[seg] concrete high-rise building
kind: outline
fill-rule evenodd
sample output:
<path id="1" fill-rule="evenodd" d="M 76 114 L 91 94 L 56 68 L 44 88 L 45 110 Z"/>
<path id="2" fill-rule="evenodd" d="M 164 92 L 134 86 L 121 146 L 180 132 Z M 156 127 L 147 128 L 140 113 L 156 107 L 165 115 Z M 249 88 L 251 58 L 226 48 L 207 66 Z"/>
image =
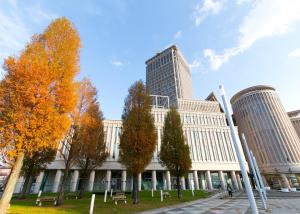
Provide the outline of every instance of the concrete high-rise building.
<path id="1" fill-rule="evenodd" d="M 234 95 L 231 100 L 234 116 L 238 126 L 239 134 L 244 133 L 248 143 L 249 147 L 253 152 L 256 158 L 261 171 L 266 176 L 267 180 L 270 185 L 283 187 L 298 186 L 299 182 L 297 179 L 300 172 L 300 141 L 287 113 L 284 109 L 274 87 L 263 85 L 258 85 L 243 90 Z"/>
<path id="2" fill-rule="evenodd" d="M 294 111 L 288 112 L 288 114 L 295 129 L 297 133 L 299 138 L 300 138 L 300 110 L 298 110 Z"/>
<path id="3" fill-rule="evenodd" d="M 168 96 L 171 106 L 178 106 L 178 99 L 193 99 L 192 79 L 190 70 L 189 65 L 180 51 L 175 45 L 174 45 L 157 54 L 153 57 L 146 61 L 146 84 L 150 94 L 157 95 Z"/>

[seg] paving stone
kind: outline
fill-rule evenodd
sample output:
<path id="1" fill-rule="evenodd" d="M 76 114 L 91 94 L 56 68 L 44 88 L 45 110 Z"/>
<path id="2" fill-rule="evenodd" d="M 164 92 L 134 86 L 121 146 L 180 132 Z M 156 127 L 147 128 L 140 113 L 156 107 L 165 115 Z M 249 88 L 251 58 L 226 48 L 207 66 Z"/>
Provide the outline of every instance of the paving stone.
<path id="1" fill-rule="evenodd" d="M 153 214 L 159 213 L 170 214 L 182 214 L 180 213 L 189 214 L 240 214 L 242 213 L 247 214 L 251 214 L 251 210 L 249 204 L 248 199 L 242 196 L 246 194 L 242 192 L 239 196 L 238 194 L 233 198 L 219 199 L 219 197 L 215 197 L 207 199 L 198 200 L 193 203 L 189 203 L 188 205 L 184 204 L 180 207 L 177 204 L 175 208 L 169 208 L 163 212 L 160 209 L 146 212 L 144 213 Z M 267 214 L 271 213 L 278 214 L 300 214 L 300 193 L 294 193 L 289 195 L 276 192 L 270 192 L 268 199 L 268 210 L 264 210 L 261 202 L 259 198 L 256 198 L 257 205 L 260 214 Z"/>

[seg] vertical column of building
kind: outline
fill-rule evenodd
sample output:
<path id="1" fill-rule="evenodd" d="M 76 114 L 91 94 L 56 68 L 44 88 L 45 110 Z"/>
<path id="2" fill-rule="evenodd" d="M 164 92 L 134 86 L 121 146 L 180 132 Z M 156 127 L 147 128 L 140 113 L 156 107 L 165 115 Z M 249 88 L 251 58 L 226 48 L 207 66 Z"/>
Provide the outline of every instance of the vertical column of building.
<path id="1" fill-rule="evenodd" d="M 175 96 L 176 96 L 175 98 L 175 102 L 173 100 L 173 104 L 169 103 L 174 106 L 174 103 L 177 107 L 178 104 L 179 92 L 178 84 L 176 83 L 178 83 L 177 70 L 177 65 L 175 59 L 176 55 L 175 57 L 175 52 L 172 48 L 171 50 L 172 58 L 173 69 L 172 69 L 174 80 Z"/>
<path id="2" fill-rule="evenodd" d="M 133 183 L 134 177 L 131 177 L 130 182 L 130 188 L 132 192 L 133 190 Z"/>
<path id="3" fill-rule="evenodd" d="M 231 172 L 230 176 L 231 174 L 231 179 L 233 187 L 233 189 L 238 190 L 239 190 L 239 185 L 238 185 L 236 176 L 235 171 L 231 171 L 230 174 Z"/>
<path id="4" fill-rule="evenodd" d="M 72 173 L 71 185 L 70 190 L 71 192 L 75 192 L 76 190 L 78 179 L 79 175 L 79 171 L 78 170 L 74 170 L 73 175 Z"/>
<path id="5" fill-rule="evenodd" d="M 138 191 L 141 191 L 142 181 L 142 177 L 140 172 L 138 175 Z"/>
<path id="6" fill-rule="evenodd" d="M 195 189 L 198 190 L 199 189 L 199 185 L 198 174 L 196 170 L 194 171 L 193 172 L 193 178 L 195 186 Z"/>
<path id="7" fill-rule="evenodd" d="M 107 170 L 106 177 L 106 185 L 107 183 L 106 189 L 109 191 L 111 188 L 111 170 Z"/>
<path id="8" fill-rule="evenodd" d="M 201 182 L 201 188 L 205 190 L 206 188 L 207 190 L 207 186 L 205 180 L 205 176 L 203 171 L 200 172 Z"/>
<path id="9" fill-rule="evenodd" d="M 152 186 L 153 190 L 156 190 L 157 183 L 156 172 L 154 169 L 152 172 Z"/>
<path id="10" fill-rule="evenodd" d="M 221 186 L 221 187 L 224 191 L 226 188 L 226 184 L 225 183 L 223 171 L 220 171 L 218 172 Z"/>
<path id="11" fill-rule="evenodd" d="M 185 181 L 185 177 L 181 177 L 180 179 L 181 187 L 184 191 L 186 188 Z"/>
<path id="12" fill-rule="evenodd" d="M 22 188 L 24 184 L 25 180 L 24 176 L 20 176 L 15 186 L 14 193 L 20 193 L 22 190 Z"/>
<path id="13" fill-rule="evenodd" d="M 122 170 L 122 180 L 121 178 L 122 185 L 122 189 L 121 187 L 122 191 L 124 191 L 125 193 L 126 189 L 126 177 L 127 173 L 126 170 Z"/>
<path id="14" fill-rule="evenodd" d="M 41 171 L 36 179 L 34 190 L 34 193 L 38 193 L 41 187 L 42 182 L 44 177 L 44 171 L 42 171 L 42 173 Z"/>
<path id="15" fill-rule="evenodd" d="M 56 174 L 54 180 L 52 191 L 53 192 L 58 192 L 58 190 L 61 180 L 62 172 L 59 168 L 56 172 Z"/>
<path id="16" fill-rule="evenodd" d="M 238 184 L 240 190 L 243 190 L 243 186 L 241 180 L 239 172 L 238 174 L 237 172 L 236 176 Z"/>
<path id="17" fill-rule="evenodd" d="M 205 175 L 206 181 L 206 183 L 208 190 L 213 190 L 213 188 L 212 184 L 210 171 L 206 171 Z"/>
<path id="18" fill-rule="evenodd" d="M 95 170 L 92 170 L 90 173 L 88 187 L 88 191 L 91 192 L 93 191 L 94 186 L 95 174 Z"/>
<path id="19" fill-rule="evenodd" d="M 167 187 L 168 188 L 166 189 L 171 190 L 171 180 L 170 171 L 166 171 Z"/>

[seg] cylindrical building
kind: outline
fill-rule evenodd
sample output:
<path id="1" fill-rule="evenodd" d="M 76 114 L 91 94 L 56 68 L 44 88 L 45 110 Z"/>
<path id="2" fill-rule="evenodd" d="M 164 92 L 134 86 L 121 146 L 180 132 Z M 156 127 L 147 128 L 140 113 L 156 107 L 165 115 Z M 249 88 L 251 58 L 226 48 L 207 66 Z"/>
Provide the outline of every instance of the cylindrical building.
<path id="1" fill-rule="evenodd" d="M 294 111 L 288 112 L 288 114 L 293 125 L 297 133 L 299 138 L 300 138 L 300 110 L 298 110 Z"/>
<path id="2" fill-rule="evenodd" d="M 238 128 L 240 134 L 244 133 L 248 143 L 249 147 L 253 152 L 256 158 L 261 171 L 265 176 L 269 185 L 273 186 L 274 188 L 281 187 L 299 186 L 298 177 L 300 170 L 300 141 L 287 113 L 286 112 L 274 88 L 270 86 L 262 85 L 258 85 L 243 90 L 234 95 L 231 100 L 234 115 Z"/>

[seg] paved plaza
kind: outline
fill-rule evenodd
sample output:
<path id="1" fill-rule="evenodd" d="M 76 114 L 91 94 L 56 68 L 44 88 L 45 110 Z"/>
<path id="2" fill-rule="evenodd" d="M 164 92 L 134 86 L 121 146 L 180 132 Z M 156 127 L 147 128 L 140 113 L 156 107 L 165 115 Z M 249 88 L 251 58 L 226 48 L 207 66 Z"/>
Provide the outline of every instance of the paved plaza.
<path id="1" fill-rule="evenodd" d="M 251 214 L 251 209 L 250 209 L 248 200 L 245 196 L 245 193 L 239 193 L 231 199 L 226 197 L 222 199 L 219 194 L 207 199 L 203 199 L 192 202 L 182 204 L 170 207 L 167 207 L 146 212 L 142 212 L 145 214 L 169 214 L 173 213 L 182 214 L 194 214 L 198 213 L 209 214 Z M 256 196 L 257 205 L 259 209 L 259 213 L 269 213 L 282 214 L 289 213 L 293 214 L 300 213 L 300 193 L 280 193 L 275 191 L 269 192 L 268 206 L 268 210 L 263 210 L 262 205 L 260 199 Z"/>

